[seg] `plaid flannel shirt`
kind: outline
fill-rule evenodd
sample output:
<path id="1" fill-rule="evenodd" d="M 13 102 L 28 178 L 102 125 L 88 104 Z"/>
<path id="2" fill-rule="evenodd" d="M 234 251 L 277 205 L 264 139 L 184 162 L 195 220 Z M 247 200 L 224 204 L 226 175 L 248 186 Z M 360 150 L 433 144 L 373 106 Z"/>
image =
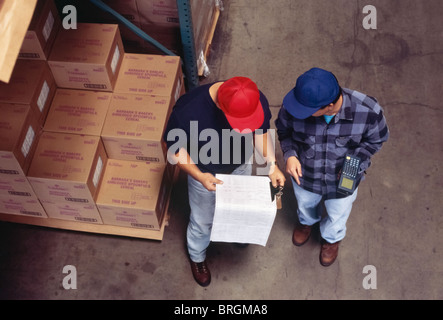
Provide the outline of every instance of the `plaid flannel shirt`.
<path id="1" fill-rule="evenodd" d="M 326 199 L 341 198 L 345 196 L 337 192 L 340 171 L 343 165 L 346 153 L 360 157 L 362 160 L 357 181 L 357 186 L 364 177 L 364 172 L 371 164 L 371 156 L 380 150 L 384 142 L 388 140 L 389 132 L 382 108 L 378 103 L 376 99 L 356 91 L 343 88 L 343 106 L 328 125 L 323 117 L 310 117 L 304 120 L 294 118 L 286 111 L 283 104 L 276 121 L 277 132 L 285 160 L 292 156 L 296 156 L 300 161 L 302 168 L 301 187 L 308 191 L 325 196 Z"/>

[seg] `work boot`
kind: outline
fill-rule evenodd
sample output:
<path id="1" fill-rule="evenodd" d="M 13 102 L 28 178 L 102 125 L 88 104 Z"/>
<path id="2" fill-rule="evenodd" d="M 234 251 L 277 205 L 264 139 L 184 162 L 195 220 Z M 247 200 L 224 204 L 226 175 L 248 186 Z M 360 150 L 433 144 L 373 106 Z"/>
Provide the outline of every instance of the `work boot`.
<path id="1" fill-rule="evenodd" d="M 202 262 L 197 263 L 190 260 L 193 277 L 200 286 L 205 287 L 209 285 L 211 281 L 211 275 L 208 267 L 206 263 L 206 260 Z"/>
<path id="2" fill-rule="evenodd" d="M 327 267 L 333 264 L 333 263 L 336 259 L 338 255 L 338 253 L 339 245 L 340 241 L 334 243 L 330 243 L 323 239 L 322 240 L 320 256 L 320 261 L 321 265 Z"/>
<path id="3" fill-rule="evenodd" d="M 301 246 L 307 242 L 310 236 L 311 232 L 311 226 L 305 225 L 298 223 L 296 223 L 293 233 L 292 241 L 295 246 Z"/>

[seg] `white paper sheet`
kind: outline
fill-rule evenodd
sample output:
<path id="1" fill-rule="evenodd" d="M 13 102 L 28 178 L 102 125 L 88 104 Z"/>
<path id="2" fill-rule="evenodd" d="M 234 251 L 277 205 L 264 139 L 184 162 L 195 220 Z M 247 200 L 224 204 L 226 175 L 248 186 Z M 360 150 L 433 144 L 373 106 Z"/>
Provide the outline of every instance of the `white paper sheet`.
<path id="1" fill-rule="evenodd" d="M 217 174 L 216 177 L 224 182 L 216 186 L 216 206 L 211 235 L 211 241 L 242 243 L 248 243 L 266 246 L 267 241 L 276 216 L 276 203 L 271 201 L 270 185 L 270 181 L 268 177 L 258 176 L 228 175 Z"/>

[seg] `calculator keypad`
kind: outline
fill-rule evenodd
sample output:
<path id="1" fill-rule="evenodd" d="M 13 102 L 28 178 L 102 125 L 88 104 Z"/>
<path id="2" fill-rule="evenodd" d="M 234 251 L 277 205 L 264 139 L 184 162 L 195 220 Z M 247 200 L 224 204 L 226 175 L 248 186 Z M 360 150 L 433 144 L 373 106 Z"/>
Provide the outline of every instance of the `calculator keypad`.
<path id="1" fill-rule="evenodd" d="M 345 162 L 343 173 L 344 174 L 350 177 L 355 178 L 357 176 L 359 168 L 358 169 L 359 164 L 359 160 L 354 158 L 350 158 L 349 160 Z"/>

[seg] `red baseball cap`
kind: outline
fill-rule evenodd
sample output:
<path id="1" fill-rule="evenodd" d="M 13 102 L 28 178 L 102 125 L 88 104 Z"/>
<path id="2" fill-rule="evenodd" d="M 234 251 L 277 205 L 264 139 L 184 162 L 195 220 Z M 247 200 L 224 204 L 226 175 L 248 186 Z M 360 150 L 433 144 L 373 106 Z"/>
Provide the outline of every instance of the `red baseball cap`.
<path id="1" fill-rule="evenodd" d="M 264 120 L 264 114 L 262 105 L 260 101 L 260 93 L 256 84 L 251 79 L 244 77 L 233 77 L 222 84 L 219 88 L 217 98 L 220 106 L 232 128 L 236 131 L 242 133 L 252 132 L 261 127 Z"/>

